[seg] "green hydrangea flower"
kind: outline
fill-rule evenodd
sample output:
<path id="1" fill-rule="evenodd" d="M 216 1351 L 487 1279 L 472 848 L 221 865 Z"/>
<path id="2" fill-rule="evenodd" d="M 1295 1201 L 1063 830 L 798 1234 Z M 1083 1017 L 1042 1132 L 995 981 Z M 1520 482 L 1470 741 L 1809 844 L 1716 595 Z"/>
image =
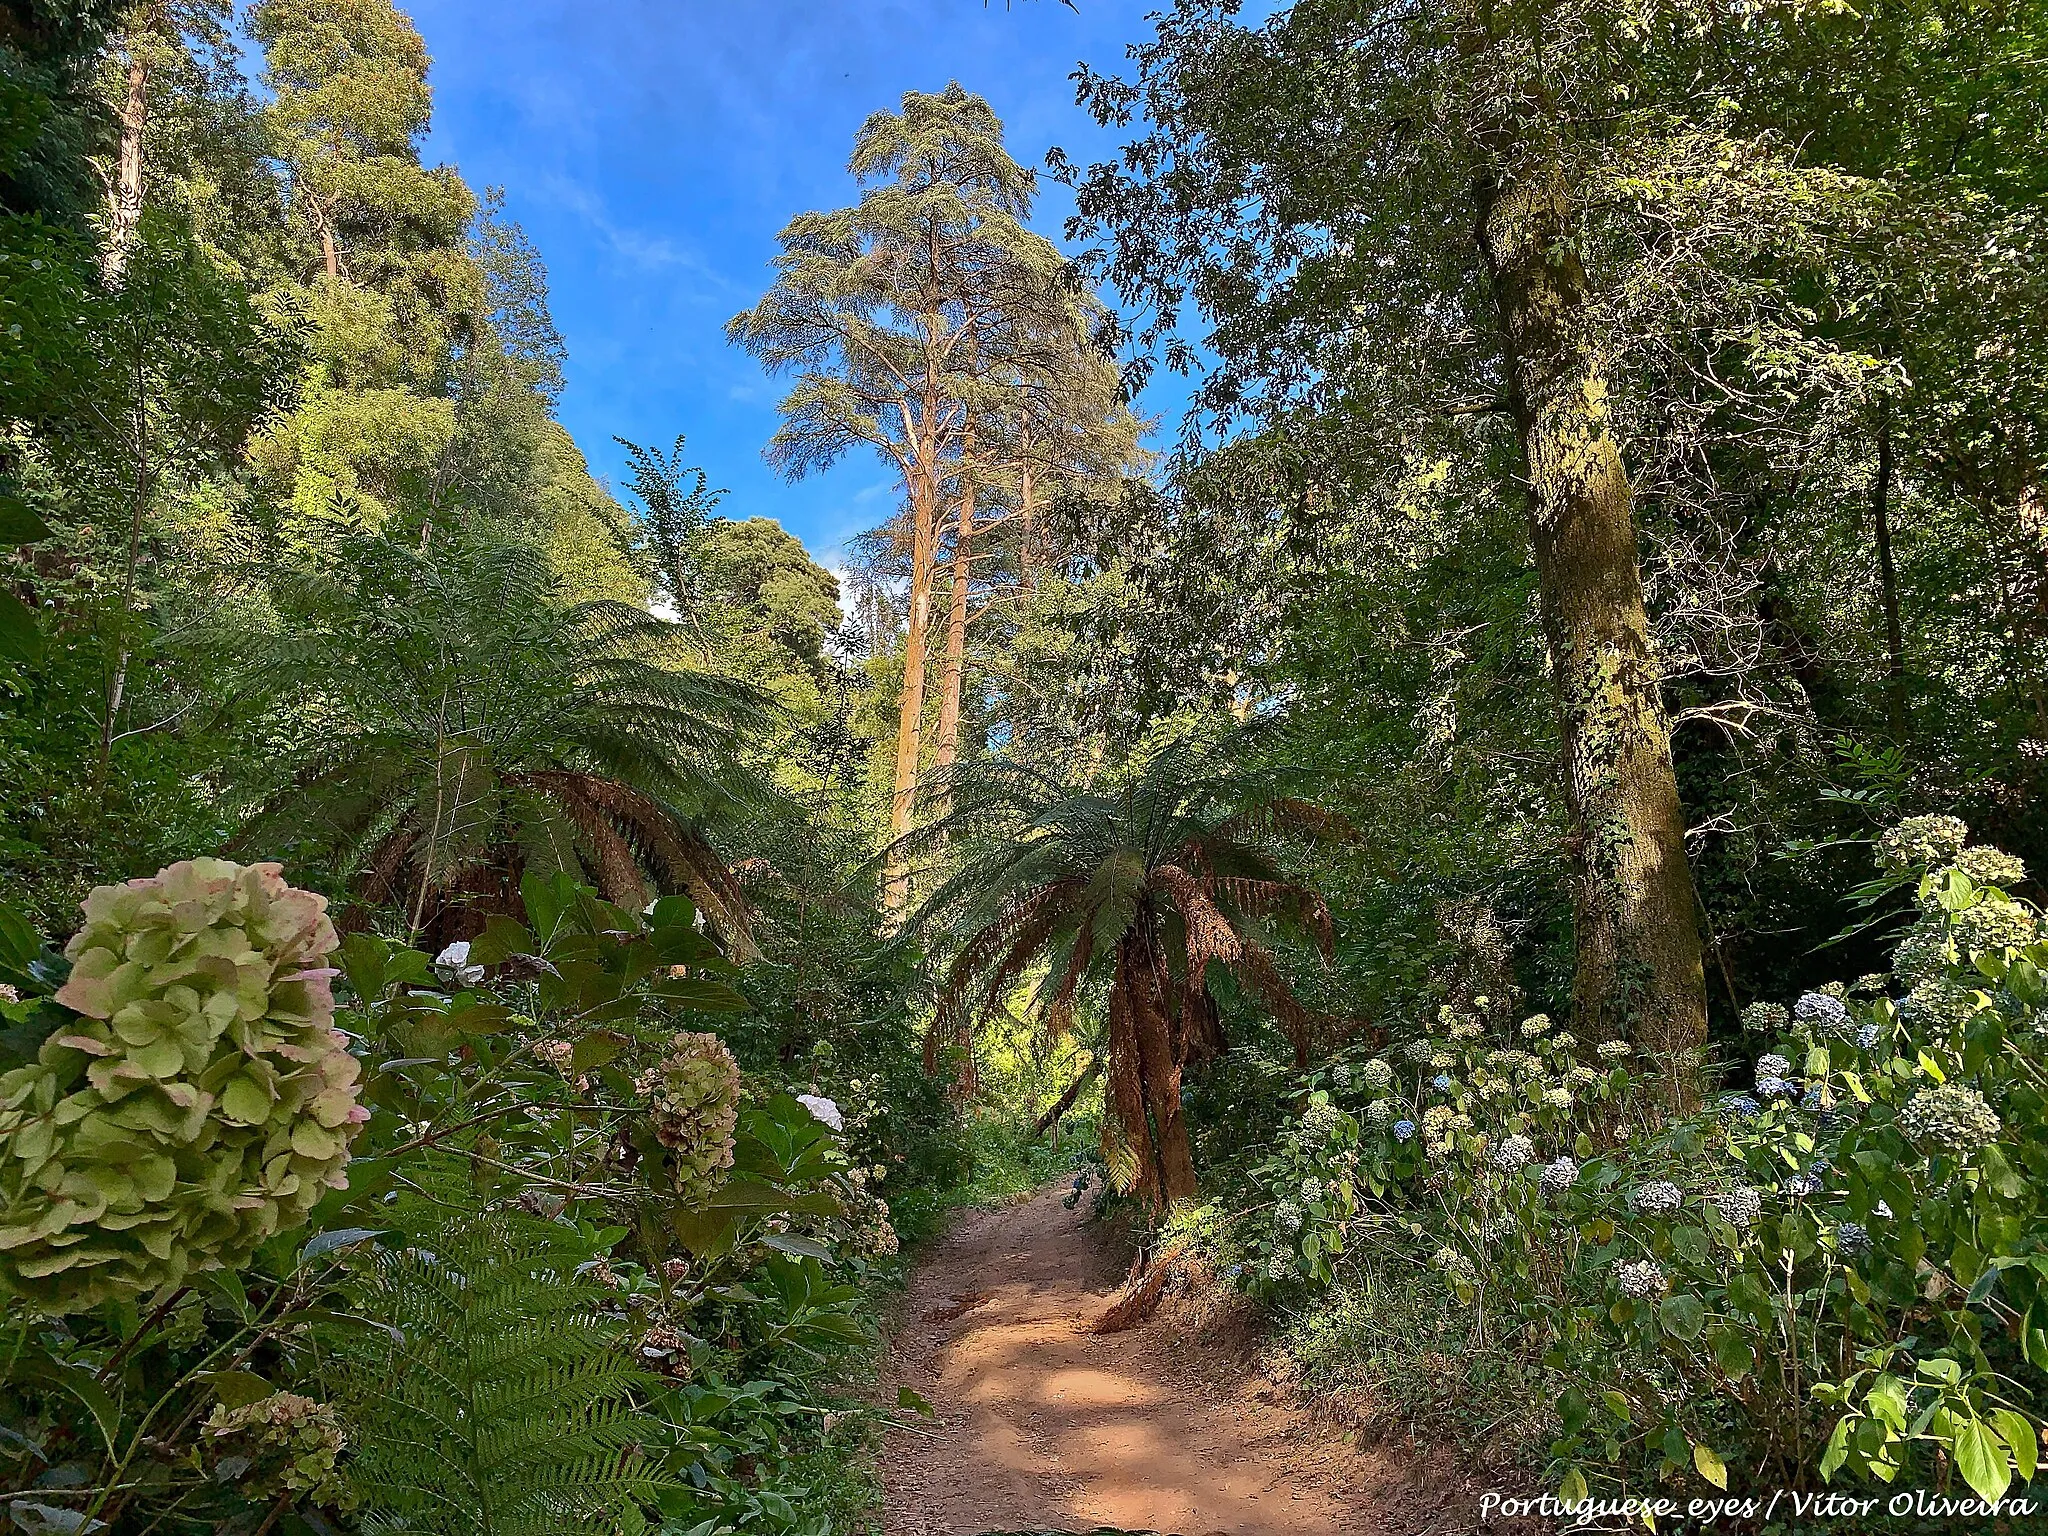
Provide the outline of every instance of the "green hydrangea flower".
<path id="1" fill-rule="evenodd" d="M 265 1238 L 300 1224 L 327 1190 L 345 1187 L 350 1142 L 367 1114 L 358 1101 L 359 1064 L 331 1023 L 334 1008 L 325 961 L 337 940 L 322 896 L 288 886 L 276 865 L 202 859 L 174 864 L 153 877 L 95 889 L 83 904 L 87 923 L 66 947 L 74 969 L 56 1000 L 81 1017 L 43 1042 L 36 1063 L 0 1076 L 0 1289 L 47 1313 L 70 1312 L 180 1283 L 191 1272 L 241 1264 Z"/>
<path id="2" fill-rule="evenodd" d="M 2002 1128 L 2000 1120 L 1979 1091 L 1965 1085 L 1951 1083 L 1917 1091 L 1899 1114 L 1899 1128 L 1911 1140 L 1932 1150 L 1964 1156 L 1996 1140 Z"/>
<path id="3" fill-rule="evenodd" d="M 292 1392 L 277 1392 L 236 1409 L 217 1404 L 203 1426 L 201 1439 L 217 1479 L 234 1484 L 259 1503 L 287 1497 L 343 1508 L 352 1503 L 338 1465 L 348 1440 L 332 1407 Z"/>
<path id="4" fill-rule="evenodd" d="M 2035 941 L 2037 924 L 2032 911 L 2009 899 L 1991 897 L 1949 914 L 1949 921 L 1957 952 L 1966 955 L 1985 953 L 1997 954 L 2008 948 L 2022 948 Z"/>
<path id="5" fill-rule="evenodd" d="M 674 1036 L 671 1054 L 641 1076 L 636 1087 L 648 1101 L 655 1137 L 669 1150 L 675 1189 L 686 1196 L 707 1195 L 733 1163 L 740 1072 L 729 1050 L 715 1033 L 685 1033 Z"/>
<path id="6" fill-rule="evenodd" d="M 1877 846 L 1878 862 L 1891 871 L 1905 873 L 1945 865 L 1961 853 L 1967 838 L 1967 827 L 1959 818 L 1943 815 L 1924 815 L 1906 818 L 1880 836 Z"/>
<path id="7" fill-rule="evenodd" d="M 2022 860 L 1994 846 L 1978 845 L 1965 848 L 1955 856 L 1952 867 L 1978 886 L 2009 889 L 2025 880 L 2025 866 Z"/>

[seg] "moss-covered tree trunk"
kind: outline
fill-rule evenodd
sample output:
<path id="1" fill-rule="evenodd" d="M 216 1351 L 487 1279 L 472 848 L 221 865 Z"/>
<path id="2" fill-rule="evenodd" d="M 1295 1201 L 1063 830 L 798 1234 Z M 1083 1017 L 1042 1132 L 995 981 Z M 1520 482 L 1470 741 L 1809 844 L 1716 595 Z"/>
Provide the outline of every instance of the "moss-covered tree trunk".
<path id="1" fill-rule="evenodd" d="M 1664 1063 L 1681 1102 L 1694 1096 L 1694 1062 L 1707 1032 L 1702 952 L 1684 843 L 1684 826 L 1637 561 L 1632 489 L 1610 423 L 1604 373 L 1589 326 L 1587 275 L 1569 242 L 1568 199 L 1562 176 L 1547 165 L 1525 165 L 1478 184 L 1478 238 L 1490 278 L 1505 353 L 1507 394 L 1524 448 L 1531 533 L 1562 738 L 1564 788 L 1574 846 L 1576 939 L 1575 1010 L 1579 1032 L 1593 1039 L 1627 1035 Z"/>

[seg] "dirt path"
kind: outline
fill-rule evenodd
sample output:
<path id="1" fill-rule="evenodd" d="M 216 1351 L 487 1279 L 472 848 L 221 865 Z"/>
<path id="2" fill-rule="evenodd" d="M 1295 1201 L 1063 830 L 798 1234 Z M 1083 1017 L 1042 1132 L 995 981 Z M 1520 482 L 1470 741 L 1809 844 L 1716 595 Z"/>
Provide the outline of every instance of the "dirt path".
<path id="1" fill-rule="evenodd" d="M 1403 1528 L 1372 1492 L 1375 1457 L 1356 1455 L 1336 1433 L 1311 1424 L 1241 1362 L 1182 1344 L 1165 1318 L 1123 1334 L 1099 1337 L 1082 1331 L 1102 1313 L 1121 1276 L 1079 1211 L 1066 1212 L 1055 1189 L 1003 1210 L 969 1213 L 937 1247 L 915 1275 L 893 1357 L 894 1379 L 925 1395 L 937 1413 L 924 1434 L 892 1433 L 884 1457 L 888 1536 L 966 1536 L 1022 1530 L 1091 1530 L 1099 1526 L 1200 1536 L 1354 1536 Z"/>

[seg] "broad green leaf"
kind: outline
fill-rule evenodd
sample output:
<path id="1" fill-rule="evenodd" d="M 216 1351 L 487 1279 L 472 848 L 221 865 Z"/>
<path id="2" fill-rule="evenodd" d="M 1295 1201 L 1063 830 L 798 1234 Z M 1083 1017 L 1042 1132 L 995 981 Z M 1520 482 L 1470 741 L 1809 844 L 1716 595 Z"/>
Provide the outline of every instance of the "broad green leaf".
<path id="1" fill-rule="evenodd" d="M 1752 1346 L 1734 1329 L 1718 1331 L 1713 1342 L 1716 1364 L 1731 1381 L 1740 1381 L 1753 1368 L 1755 1356 Z"/>
<path id="2" fill-rule="evenodd" d="M 1847 1458 L 1849 1437 L 1853 1416 L 1846 1414 L 1837 1420 L 1818 1468 L 1824 1481 L 1831 1481 L 1835 1471 L 1839 1470 Z"/>
<path id="3" fill-rule="evenodd" d="M 1666 1332 L 1681 1340 L 1690 1341 L 1698 1337 L 1705 1324 L 1705 1308 L 1698 1298 L 1689 1294 L 1681 1293 L 1666 1298 L 1660 1307 L 1660 1321 Z"/>
<path id="4" fill-rule="evenodd" d="M 1725 1492 L 1728 1485 L 1727 1469 L 1724 1461 L 1714 1450 L 1702 1443 L 1694 1443 L 1692 1452 L 1694 1465 L 1702 1477 Z"/>
<path id="5" fill-rule="evenodd" d="M 10 593 L 0 589 L 0 659 L 31 663 L 40 655 L 42 639 L 33 611 Z"/>
<path id="6" fill-rule="evenodd" d="M 827 1245 L 806 1237 L 785 1233 L 767 1233 L 760 1240 L 768 1247 L 793 1256 L 814 1258 L 822 1262 L 831 1262 L 835 1256 L 832 1249 Z"/>
<path id="7" fill-rule="evenodd" d="M 2033 1424 L 2023 1415 L 2009 1408 L 1996 1408 L 1988 1416 L 2006 1443 L 2019 1476 L 2030 1483 L 2037 1470 L 2039 1455 L 2038 1439 Z"/>
<path id="8" fill-rule="evenodd" d="M 1956 1466 L 1970 1485 L 1986 1503 L 1996 1504 L 2002 1499 L 2011 1482 L 2012 1468 L 2005 1446 L 1982 1420 L 1965 1419 L 1956 1427 L 1953 1443 Z"/>
<path id="9" fill-rule="evenodd" d="M 10 490 L 0 489 L 0 548 L 44 541 L 54 536 L 52 530 L 27 502 Z"/>
<path id="10" fill-rule="evenodd" d="M 239 1408 L 272 1395 L 277 1389 L 261 1376 L 249 1371 L 235 1369 L 206 1373 L 200 1379 L 212 1387 L 218 1400 L 231 1409 Z"/>

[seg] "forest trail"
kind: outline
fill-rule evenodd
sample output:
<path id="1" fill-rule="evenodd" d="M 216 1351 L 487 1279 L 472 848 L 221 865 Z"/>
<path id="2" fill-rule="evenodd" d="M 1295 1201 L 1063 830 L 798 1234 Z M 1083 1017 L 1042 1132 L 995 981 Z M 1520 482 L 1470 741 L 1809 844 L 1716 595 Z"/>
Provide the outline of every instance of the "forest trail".
<path id="1" fill-rule="evenodd" d="M 1068 1212 L 1056 1187 L 1007 1208 L 966 1213 L 916 1271 L 892 1352 L 892 1380 L 927 1397 L 937 1417 L 890 1435 L 884 1454 L 887 1536 L 981 1536 L 988 1532 L 1125 1530 L 1196 1536 L 1354 1536 L 1413 1529 L 1385 1454 L 1357 1452 L 1336 1431 L 1312 1422 L 1242 1360 L 1184 1342 L 1165 1315 L 1129 1332 L 1100 1337 L 1087 1332 L 1118 1289 L 1122 1271 L 1082 1209 Z"/>

